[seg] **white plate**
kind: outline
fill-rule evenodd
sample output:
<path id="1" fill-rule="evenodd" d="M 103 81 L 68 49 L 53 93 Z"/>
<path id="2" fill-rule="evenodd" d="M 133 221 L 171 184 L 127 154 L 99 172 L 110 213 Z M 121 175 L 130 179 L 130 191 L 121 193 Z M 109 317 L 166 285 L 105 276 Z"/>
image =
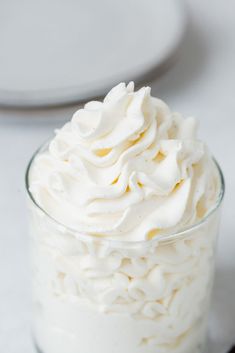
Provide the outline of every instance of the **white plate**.
<path id="1" fill-rule="evenodd" d="M 39 106 L 61 104 L 85 100 L 97 96 L 103 95 L 107 90 L 120 81 L 139 80 L 154 69 L 162 65 L 175 51 L 182 37 L 185 23 L 185 14 L 181 3 L 175 0 L 72 0 L 9 0 L 0 2 L 0 105 L 17 106 Z"/>

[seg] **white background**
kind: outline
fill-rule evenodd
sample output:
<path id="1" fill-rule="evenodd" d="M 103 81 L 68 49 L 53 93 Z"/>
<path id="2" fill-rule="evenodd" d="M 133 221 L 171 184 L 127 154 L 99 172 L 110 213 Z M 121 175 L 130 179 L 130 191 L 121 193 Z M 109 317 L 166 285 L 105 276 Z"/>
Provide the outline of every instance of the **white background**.
<path id="1" fill-rule="evenodd" d="M 200 121 L 200 136 L 207 141 L 223 170 L 226 178 L 226 192 L 218 251 L 217 271 L 214 292 L 210 329 L 212 341 L 210 345 L 210 353 L 225 353 L 235 340 L 235 192 L 235 53 L 235 2 L 217 0 L 197 1 L 189 0 L 189 14 L 191 23 L 187 30 L 187 35 L 176 63 L 159 79 L 151 83 L 153 94 L 167 101 L 173 110 L 179 111 L 186 115 L 195 115 Z M 27 247 L 27 229 L 25 205 L 24 172 L 27 163 L 32 153 L 52 132 L 54 128 L 60 126 L 69 119 L 76 107 L 69 107 L 59 109 L 22 111 L 0 110 L 0 256 L 0 353 L 35 353 L 30 335 L 30 289 Z"/>

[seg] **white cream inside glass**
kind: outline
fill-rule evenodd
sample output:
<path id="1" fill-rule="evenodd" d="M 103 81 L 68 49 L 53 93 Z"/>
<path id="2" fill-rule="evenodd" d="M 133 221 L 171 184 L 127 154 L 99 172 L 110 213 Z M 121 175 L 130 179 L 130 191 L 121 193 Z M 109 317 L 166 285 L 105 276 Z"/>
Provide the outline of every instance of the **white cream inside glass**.
<path id="1" fill-rule="evenodd" d="M 208 306 L 213 274 L 214 248 L 218 223 L 218 210 L 208 216 L 218 199 L 221 186 L 218 170 L 205 145 L 196 136 L 196 121 L 192 118 L 184 119 L 178 114 L 172 113 L 164 102 L 151 96 L 149 87 L 144 87 L 135 92 L 133 82 L 128 85 L 120 84 L 112 89 L 102 102 L 90 102 L 75 113 L 71 121 L 59 130 L 48 146 L 39 152 L 34 159 L 29 172 L 30 193 L 35 202 L 30 202 L 34 301 L 34 331 L 36 342 L 43 353 L 169 353 L 202 353 L 205 337 Z M 168 236 L 187 228 L 185 232 L 175 237 Z M 192 226 L 205 219 L 199 226 Z"/>

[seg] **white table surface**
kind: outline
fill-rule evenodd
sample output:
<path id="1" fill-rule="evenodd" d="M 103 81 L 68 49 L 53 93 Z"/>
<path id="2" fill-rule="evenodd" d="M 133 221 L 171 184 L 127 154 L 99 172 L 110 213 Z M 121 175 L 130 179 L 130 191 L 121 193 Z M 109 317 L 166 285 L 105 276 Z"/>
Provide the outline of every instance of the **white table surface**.
<path id="1" fill-rule="evenodd" d="M 216 281 L 214 291 L 210 328 L 211 336 L 210 353 L 225 353 L 235 340 L 235 195 L 235 119 L 235 72 L 234 68 L 235 58 L 235 2 L 226 2 L 219 0 L 198 1 L 188 0 L 191 21 L 183 47 L 177 61 L 173 67 L 158 80 L 151 83 L 153 94 L 165 99 L 173 109 L 181 112 L 186 115 L 195 115 L 200 121 L 201 127 L 200 134 L 208 143 L 211 149 L 221 165 L 225 175 L 227 191 L 224 207 L 218 253 Z M 27 243 L 27 227 L 25 206 L 24 171 L 28 160 L 35 148 L 50 135 L 54 128 L 62 125 L 64 121 L 69 119 L 76 107 L 34 111 L 16 111 L 0 109 L 0 222 L 1 226 L 0 249 L 0 353 L 35 353 L 30 334 L 30 288 Z"/>

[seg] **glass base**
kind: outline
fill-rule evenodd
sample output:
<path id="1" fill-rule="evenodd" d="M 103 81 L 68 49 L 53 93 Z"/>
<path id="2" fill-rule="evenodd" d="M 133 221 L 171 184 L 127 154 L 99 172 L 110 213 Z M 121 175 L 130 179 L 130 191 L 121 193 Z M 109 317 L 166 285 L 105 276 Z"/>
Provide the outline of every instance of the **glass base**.
<path id="1" fill-rule="evenodd" d="M 193 351 L 187 352 L 190 353 L 211 353 L 211 350 L 209 348 L 209 341 L 208 337 L 207 337 L 204 343 L 205 344 L 199 345 L 201 346 L 197 348 L 196 351 L 191 352 Z M 36 351 L 36 353 L 44 353 L 39 347 L 39 345 L 38 345 L 36 340 L 33 336 L 33 341 Z"/>
<path id="2" fill-rule="evenodd" d="M 201 351 L 200 349 L 200 353 L 209 353 L 208 346 L 209 345 L 205 345 Z M 34 340 L 34 345 L 36 349 L 36 352 L 39 353 L 44 353 L 38 346 L 36 342 Z M 199 353 L 198 349 L 195 353 Z M 190 352 L 188 353 L 192 353 L 194 352 Z"/>

